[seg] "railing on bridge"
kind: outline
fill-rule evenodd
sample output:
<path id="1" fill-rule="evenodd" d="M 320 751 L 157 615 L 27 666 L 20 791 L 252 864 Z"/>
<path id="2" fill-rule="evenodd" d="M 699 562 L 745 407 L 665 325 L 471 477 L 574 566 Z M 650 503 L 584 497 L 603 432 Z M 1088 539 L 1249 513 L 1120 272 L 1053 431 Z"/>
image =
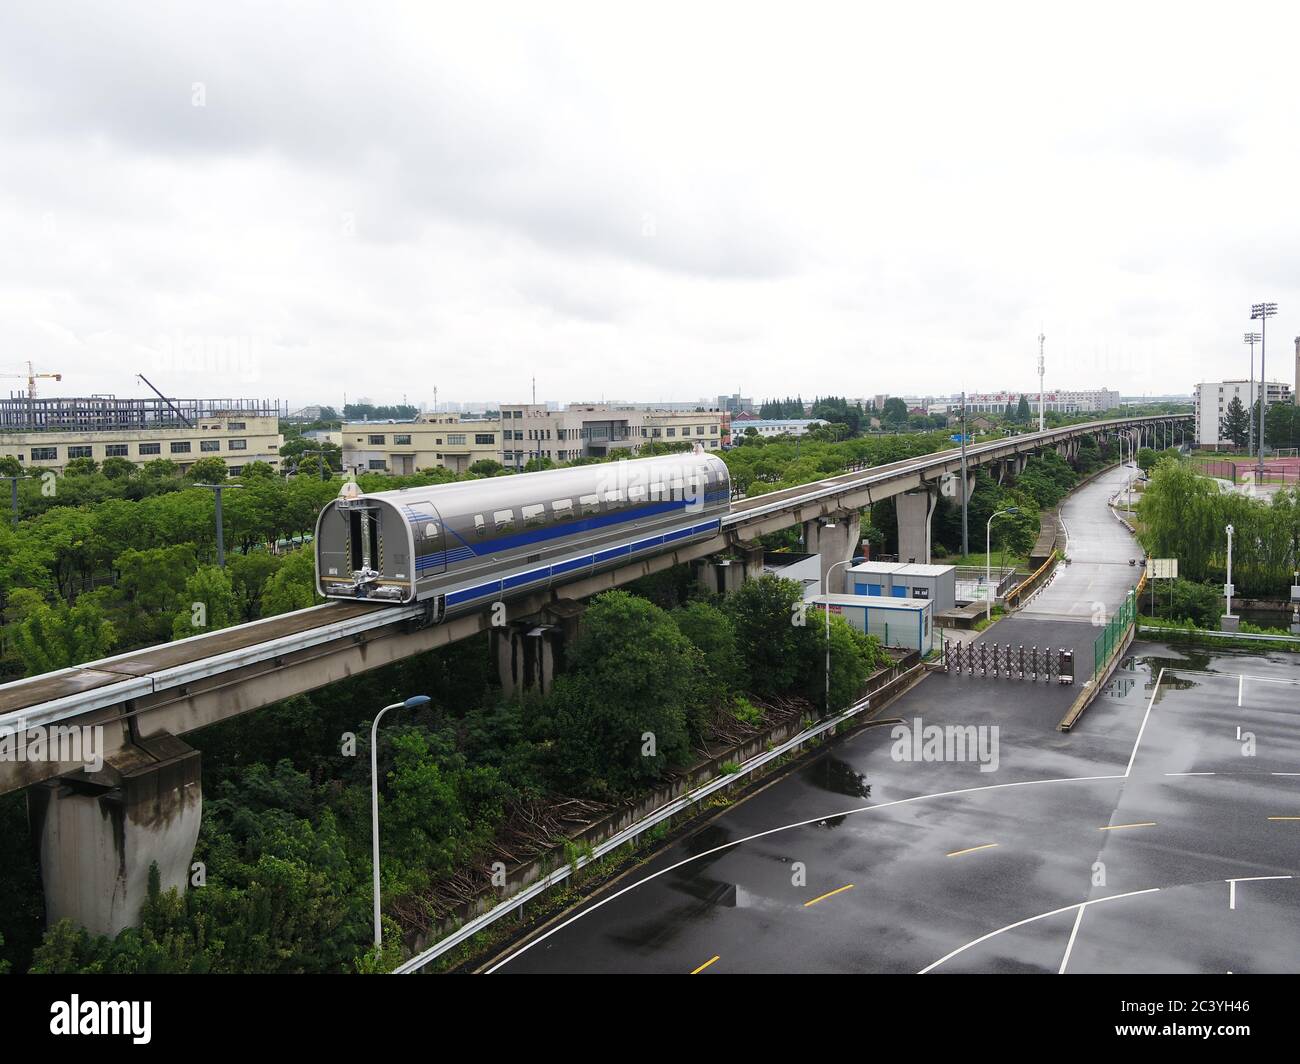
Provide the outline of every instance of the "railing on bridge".
<path id="1" fill-rule="evenodd" d="M 1136 593 L 1134 589 L 1130 589 L 1124 602 L 1103 629 L 1094 644 L 1093 679 L 1094 686 L 1106 672 L 1112 657 L 1125 643 L 1136 622 Z M 1146 575 L 1144 571 L 1143 582 Z"/>

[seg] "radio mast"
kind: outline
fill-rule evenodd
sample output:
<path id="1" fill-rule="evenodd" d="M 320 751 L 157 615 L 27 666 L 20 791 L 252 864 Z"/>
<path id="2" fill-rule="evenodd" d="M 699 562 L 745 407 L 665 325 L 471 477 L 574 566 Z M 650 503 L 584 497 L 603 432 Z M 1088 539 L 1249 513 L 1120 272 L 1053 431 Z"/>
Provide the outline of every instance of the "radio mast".
<path id="1" fill-rule="evenodd" d="M 1038 339 L 1040 348 L 1038 358 L 1038 373 L 1040 380 L 1039 415 L 1039 432 L 1044 431 L 1044 415 L 1045 403 L 1044 380 L 1044 348 L 1045 336 L 1041 331 Z"/>

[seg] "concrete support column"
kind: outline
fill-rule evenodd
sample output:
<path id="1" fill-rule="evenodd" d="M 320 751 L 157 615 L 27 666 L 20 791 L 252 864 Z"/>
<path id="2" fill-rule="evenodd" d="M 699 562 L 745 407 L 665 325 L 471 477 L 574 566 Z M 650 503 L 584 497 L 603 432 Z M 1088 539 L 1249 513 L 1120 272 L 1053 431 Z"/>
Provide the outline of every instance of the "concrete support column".
<path id="1" fill-rule="evenodd" d="M 936 504 L 937 494 L 929 488 L 902 494 L 895 498 L 898 523 L 899 561 L 905 563 L 914 561 L 921 564 L 929 564 L 931 560 L 931 518 Z"/>
<path id="2" fill-rule="evenodd" d="M 737 557 L 721 558 L 716 556 L 698 559 L 693 563 L 696 582 L 710 594 L 729 595 L 738 589 L 744 582 L 760 578 L 763 574 L 764 552 L 762 544 L 756 541 L 737 544 L 730 552 Z"/>
<path id="3" fill-rule="evenodd" d="M 557 600 L 532 616 L 510 620 L 506 625 L 491 629 L 492 650 L 497 662 L 499 679 L 505 696 L 512 697 L 524 690 L 535 690 L 543 694 L 550 691 L 556 675 L 563 671 L 565 644 L 577 634 L 584 606 L 572 600 Z"/>
<path id="4" fill-rule="evenodd" d="M 186 889 L 202 814 L 200 754 L 176 737 L 163 734 L 128 745 L 98 772 L 83 771 L 28 788 L 28 811 L 38 848 L 47 919 L 51 925 L 67 917 L 94 934 L 113 936 L 138 922 L 146 898 L 151 864 L 158 864 L 161 890 Z"/>
<path id="5" fill-rule="evenodd" d="M 821 570 L 821 587 L 826 587 L 830 594 L 843 593 L 846 585 L 844 573 L 847 567 L 842 565 L 836 567 L 827 584 L 828 574 L 835 563 L 851 560 L 856 554 L 860 539 L 860 521 L 857 513 L 852 511 L 839 511 L 827 517 L 804 522 L 804 548 L 807 553 L 815 553 L 820 556 Z"/>

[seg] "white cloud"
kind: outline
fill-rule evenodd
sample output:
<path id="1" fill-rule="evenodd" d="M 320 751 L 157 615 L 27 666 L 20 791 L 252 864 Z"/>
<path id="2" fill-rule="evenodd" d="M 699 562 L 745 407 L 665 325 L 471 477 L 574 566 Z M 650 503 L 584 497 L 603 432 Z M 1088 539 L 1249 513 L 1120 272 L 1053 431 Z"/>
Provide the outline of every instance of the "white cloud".
<path id="1" fill-rule="evenodd" d="M 1223 8 L 1095 6 L 1068 13 L 1037 5 L 574 6 L 461 8 L 372 4 L 346 15 L 310 4 L 8 5 L 0 15 L 0 231 L 0 322 L 13 369 L 27 357 L 66 376 L 46 393 L 134 392 L 139 370 L 176 395 L 244 394 L 336 403 L 350 396 L 520 400 L 535 373 L 540 397 L 690 399 L 740 388 L 748 394 L 922 392 L 1031 384 L 1039 328 L 1048 335 L 1049 384 L 1185 392 L 1195 380 L 1244 371 L 1249 303 L 1276 299 L 1271 365 L 1286 368 L 1300 316 L 1297 103 L 1290 45 L 1297 18 L 1282 6 Z M 247 373 L 227 374 L 165 352 L 245 352 Z"/>

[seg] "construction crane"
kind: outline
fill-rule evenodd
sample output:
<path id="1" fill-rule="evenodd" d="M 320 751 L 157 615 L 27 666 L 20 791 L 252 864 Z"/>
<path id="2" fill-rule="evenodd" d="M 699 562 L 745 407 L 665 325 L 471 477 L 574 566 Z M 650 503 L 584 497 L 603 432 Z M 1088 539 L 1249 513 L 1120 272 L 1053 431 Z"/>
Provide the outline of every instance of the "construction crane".
<path id="1" fill-rule="evenodd" d="M 27 397 L 29 401 L 35 398 L 36 392 L 36 387 L 35 383 L 37 379 L 49 378 L 60 382 L 62 378 L 62 373 L 35 373 L 32 361 L 26 361 L 27 370 L 26 374 L 0 373 L 0 377 L 11 378 L 21 378 L 25 376 L 28 384 Z"/>

